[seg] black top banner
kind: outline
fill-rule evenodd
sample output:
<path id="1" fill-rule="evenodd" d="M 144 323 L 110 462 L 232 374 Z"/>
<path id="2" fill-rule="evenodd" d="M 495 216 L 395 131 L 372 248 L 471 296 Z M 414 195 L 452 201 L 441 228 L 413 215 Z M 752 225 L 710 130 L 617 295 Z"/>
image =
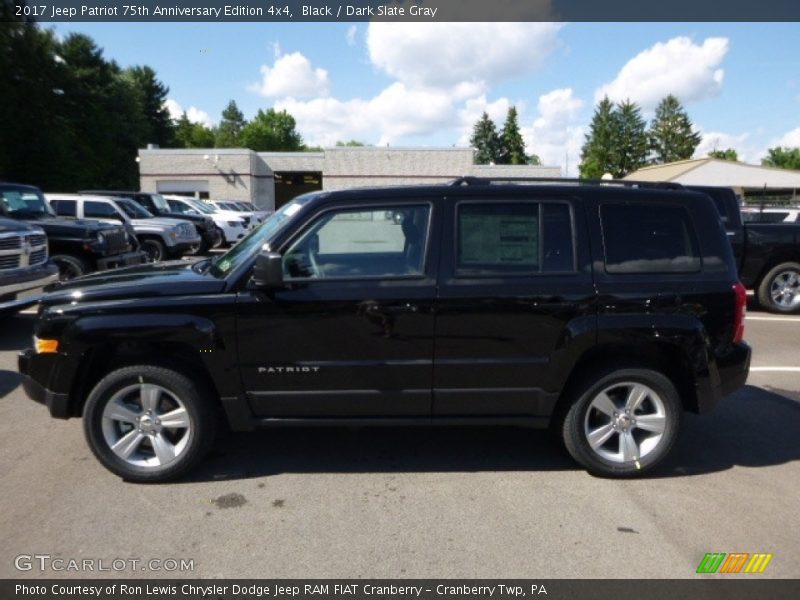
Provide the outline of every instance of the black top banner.
<path id="1" fill-rule="evenodd" d="M 11 0 L 14 5 L 10 18 L 3 10 L 3 19 L 25 18 L 43 22 L 302 22 L 393 21 L 430 22 L 511 22 L 515 21 L 628 22 L 665 22 L 670 21 L 693 22 L 759 22 L 800 21 L 800 0 L 671 0 L 656 2 L 645 0 L 340 0 L 216 0 Z"/>

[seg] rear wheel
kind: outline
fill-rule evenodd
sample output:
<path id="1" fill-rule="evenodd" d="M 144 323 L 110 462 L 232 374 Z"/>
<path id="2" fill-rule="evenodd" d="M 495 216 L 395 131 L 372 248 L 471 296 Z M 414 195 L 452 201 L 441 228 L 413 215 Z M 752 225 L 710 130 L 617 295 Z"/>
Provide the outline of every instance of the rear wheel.
<path id="1" fill-rule="evenodd" d="M 784 313 L 793 313 L 800 312 L 800 263 L 788 262 L 777 265 L 768 272 L 762 280 L 758 288 L 758 300 L 760 305 L 771 312 Z"/>
<path id="2" fill-rule="evenodd" d="M 69 255 L 57 255 L 51 255 L 51 260 L 58 266 L 59 272 L 59 280 L 64 281 L 76 278 L 85 274 L 89 271 L 89 266 L 81 259 L 77 257 Z"/>
<path id="3" fill-rule="evenodd" d="M 651 470 L 666 457 L 675 442 L 682 414 L 682 407 L 676 388 L 669 379 L 657 371 L 640 368 L 622 368 L 598 373 L 576 394 L 563 422 L 562 433 L 565 444 L 572 457 L 592 473 L 601 476 L 620 477 L 636 476 Z"/>
<path id="4" fill-rule="evenodd" d="M 83 414 L 85 436 L 94 454 L 107 469 L 127 480 L 139 482 L 153 482 L 170 480 L 179 477 L 199 462 L 210 448 L 215 432 L 215 418 L 211 399 L 185 375 L 174 370 L 152 365 L 136 365 L 112 371 L 98 383 L 89 395 Z"/>

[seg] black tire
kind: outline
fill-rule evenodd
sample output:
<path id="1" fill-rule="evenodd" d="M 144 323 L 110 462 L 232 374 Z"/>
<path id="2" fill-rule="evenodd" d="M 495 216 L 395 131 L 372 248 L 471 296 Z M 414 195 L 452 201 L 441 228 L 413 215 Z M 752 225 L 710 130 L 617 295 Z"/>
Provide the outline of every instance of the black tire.
<path id="1" fill-rule="evenodd" d="M 70 255 L 65 255 L 57 254 L 51 256 L 51 260 L 58 266 L 59 272 L 59 281 L 66 281 L 83 275 L 89 272 L 90 268 L 86 262 L 80 258 Z"/>
<path id="2" fill-rule="evenodd" d="M 791 314 L 800 312 L 800 263 L 794 262 L 786 262 L 775 266 L 762 279 L 757 290 L 757 298 L 760 306 L 771 312 L 785 314 Z M 774 296 L 782 286 L 786 290 L 785 294 L 780 294 L 777 300 Z M 795 282 L 787 286 L 786 276 Z M 772 290 L 774 285 L 776 289 Z"/>
<path id="3" fill-rule="evenodd" d="M 677 390 L 671 381 L 660 372 L 645 368 L 620 368 L 605 369 L 588 377 L 585 385 L 577 389 L 570 398 L 571 402 L 562 422 L 562 436 L 567 449 L 574 459 L 592 474 L 605 477 L 635 477 L 651 471 L 668 455 L 676 440 L 682 418 L 683 408 Z M 634 390 L 649 389 L 638 408 L 626 416 L 625 405 L 628 390 Z M 606 442 L 595 449 L 590 445 L 588 433 L 608 433 L 607 427 L 612 427 L 612 432 Z M 600 402 L 602 391 L 618 410 L 611 415 L 595 407 L 594 400 Z M 663 432 L 659 434 L 639 428 L 644 422 L 652 423 L 663 415 Z M 623 454 L 622 436 L 635 441 L 633 446 L 626 446 Z M 606 456 L 613 453 L 616 445 L 619 454 L 613 458 Z M 626 452 L 634 447 L 636 452 Z M 625 454 L 633 457 L 627 460 Z"/>
<path id="4" fill-rule="evenodd" d="M 142 249 L 146 254 L 148 262 L 158 262 L 167 259 L 167 252 L 164 243 L 160 240 L 156 238 L 152 238 L 148 237 L 141 240 L 141 245 Z"/>
<path id="5" fill-rule="evenodd" d="M 173 480 L 184 474 L 201 461 L 212 445 L 216 431 L 216 415 L 213 398 L 183 373 L 165 367 L 150 365 L 134 365 L 114 370 L 99 381 L 89 395 L 83 411 L 84 433 L 91 450 L 104 467 L 126 480 L 141 483 Z M 121 406 L 142 418 L 146 415 L 144 397 L 153 388 L 159 391 L 153 412 L 146 420 L 122 429 L 123 421 L 104 417 L 104 411 Z M 112 451 L 112 441 L 120 442 L 127 435 L 137 436 L 136 427 L 140 441 L 130 445 L 136 448 L 127 459 Z M 186 422 L 186 427 L 157 426 L 159 416 L 163 418 L 168 414 L 177 414 L 181 408 L 184 412 L 180 418 Z M 175 457 L 162 462 L 155 449 L 166 440 L 172 444 Z M 141 410 L 136 406 L 137 398 L 141 403 Z M 161 438 L 160 443 L 156 444 L 156 438 Z"/>

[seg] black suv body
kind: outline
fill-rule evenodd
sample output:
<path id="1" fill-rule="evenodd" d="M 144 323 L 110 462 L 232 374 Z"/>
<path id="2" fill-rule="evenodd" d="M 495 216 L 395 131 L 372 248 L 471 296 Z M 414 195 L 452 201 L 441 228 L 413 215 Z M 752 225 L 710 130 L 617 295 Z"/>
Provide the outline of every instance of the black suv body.
<path id="1" fill-rule="evenodd" d="M 213 220 L 209 217 L 175 212 L 171 210 L 167 201 L 160 194 L 143 192 L 112 190 L 81 190 L 79 194 L 128 198 L 137 203 L 155 216 L 188 221 L 193 223 L 201 237 L 201 244 L 190 253 L 201 254 L 212 248 L 218 247 L 222 242 L 222 237 Z"/>
<path id="2" fill-rule="evenodd" d="M 742 340 L 745 294 L 717 212 L 708 196 L 683 191 L 601 185 L 494 185 L 472 180 L 469 185 L 391 188 L 317 193 L 295 198 L 223 256 L 194 263 L 149 265 L 65 283 L 45 298 L 35 330 L 38 345 L 20 355 L 19 368 L 29 397 L 47 404 L 53 417 L 83 416 L 87 441 L 104 466 L 129 479 L 144 481 L 174 478 L 197 461 L 213 439 L 215 410 L 221 409 L 233 430 L 296 424 L 507 424 L 557 428 L 572 455 L 591 472 L 606 475 L 637 475 L 655 466 L 671 448 L 684 411 L 704 413 L 746 382 L 751 350 Z"/>
<path id="3" fill-rule="evenodd" d="M 90 272 L 140 264 L 145 261 L 145 254 L 139 250 L 134 235 L 123 226 L 103 223 L 94 220 L 59 218 L 51 211 L 40 189 L 34 186 L 0 183 L 0 215 L 26 223 L 43 229 L 47 236 L 50 258 L 58 267 L 61 279 L 70 279 Z"/>

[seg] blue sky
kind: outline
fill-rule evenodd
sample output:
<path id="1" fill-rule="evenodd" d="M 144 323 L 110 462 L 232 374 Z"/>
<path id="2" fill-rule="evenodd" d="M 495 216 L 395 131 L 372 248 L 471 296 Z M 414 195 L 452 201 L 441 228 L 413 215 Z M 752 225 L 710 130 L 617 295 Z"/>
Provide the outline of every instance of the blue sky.
<path id="1" fill-rule="evenodd" d="M 581 144 L 599 94 L 607 93 L 614 99 L 632 98 L 642 104 L 648 117 L 658 99 L 671 92 L 680 97 L 704 139 L 699 151 L 703 154 L 713 147 L 733 147 L 748 162 L 758 162 L 770 145 L 800 145 L 800 24 L 703 23 L 553 24 L 542 23 L 408 24 L 395 23 L 245 24 L 198 23 L 74 23 L 55 26 L 60 36 L 75 30 L 92 36 L 108 57 L 122 65 L 149 64 L 170 88 L 170 105 L 174 111 L 186 110 L 193 119 L 215 123 L 228 100 L 234 99 L 248 118 L 260 108 L 286 108 L 298 120 L 298 128 L 307 143 L 322 146 L 349 139 L 395 146 L 467 146 L 472 123 L 486 109 L 500 127 L 509 105 L 517 105 L 529 152 L 538 153 L 546 164 L 568 165 L 574 175 Z"/>

